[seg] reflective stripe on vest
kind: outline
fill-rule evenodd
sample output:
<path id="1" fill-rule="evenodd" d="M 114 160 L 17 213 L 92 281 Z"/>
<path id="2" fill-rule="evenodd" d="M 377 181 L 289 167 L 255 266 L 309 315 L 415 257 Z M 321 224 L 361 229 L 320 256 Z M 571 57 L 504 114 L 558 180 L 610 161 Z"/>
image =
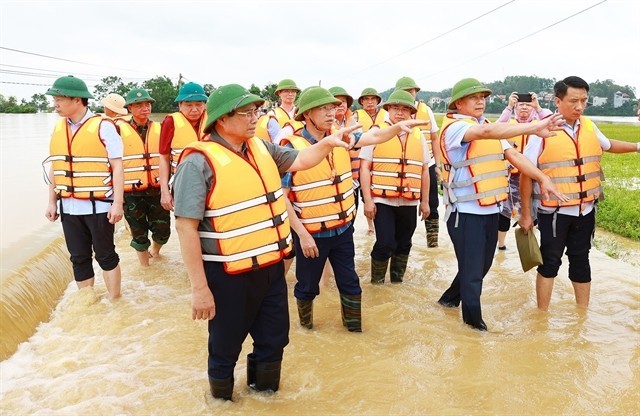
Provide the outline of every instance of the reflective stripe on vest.
<path id="1" fill-rule="evenodd" d="M 187 146 L 181 156 L 183 158 L 194 152 L 202 153 L 212 168 L 215 180 L 207 198 L 205 216 L 203 220 L 210 223 L 213 231 L 198 230 L 201 239 L 211 239 L 219 249 L 219 253 L 203 253 L 203 260 L 222 262 L 227 273 L 236 274 L 258 269 L 279 262 L 291 249 L 290 228 L 278 168 L 262 140 L 256 137 L 247 141 L 247 159 L 217 142 L 195 142 Z"/>
<path id="2" fill-rule="evenodd" d="M 111 169 L 105 146 L 100 137 L 100 124 L 104 122 L 108 123 L 112 122 L 99 116 L 93 116 L 85 121 L 73 135 L 66 118 L 59 120 L 54 129 L 50 144 L 50 156 L 44 161 L 43 165 L 51 163 L 54 176 L 54 188 L 62 198 L 71 197 L 79 199 L 108 199 L 113 195 Z"/>
<path id="3" fill-rule="evenodd" d="M 542 152 L 538 158 L 538 166 L 541 171 L 550 177 L 560 191 L 570 198 L 568 202 L 560 201 L 553 195 L 549 195 L 550 199 L 546 200 L 539 194 L 534 194 L 534 198 L 540 200 L 543 206 L 548 207 L 574 206 L 600 199 L 602 194 L 601 182 L 603 178 L 600 162 L 603 151 L 595 131 L 592 121 L 588 118 L 583 116 L 580 120 L 579 128 L 576 134 L 576 141 L 563 130 L 558 131 L 557 135 L 543 140 Z"/>

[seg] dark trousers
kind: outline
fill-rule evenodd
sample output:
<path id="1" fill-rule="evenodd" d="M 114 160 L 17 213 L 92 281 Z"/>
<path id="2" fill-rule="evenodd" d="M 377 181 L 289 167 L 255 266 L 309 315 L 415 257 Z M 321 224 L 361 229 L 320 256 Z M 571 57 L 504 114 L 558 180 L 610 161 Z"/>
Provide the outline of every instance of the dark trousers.
<path id="1" fill-rule="evenodd" d="M 371 257 L 375 260 L 384 261 L 396 254 L 409 254 L 412 246 L 412 237 L 415 231 L 417 220 L 417 206 L 404 206 L 396 207 L 380 203 L 376 203 L 376 215 L 374 219 L 374 223 L 376 232 L 376 240 L 371 253 Z"/>
<path id="2" fill-rule="evenodd" d="M 462 303 L 462 313 L 464 322 L 474 326 L 479 326 L 482 321 L 481 304 L 480 300 L 482 289 L 483 279 L 491 267 L 495 252 L 497 243 L 498 220 L 499 214 L 481 215 L 458 213 L 452 212 L 447 222 L 448 231 L 453 243 L 458 265 L 458 271 L 450 286 L 442 295 L 441 300 L 449 303 L 456 304 Z M 458 227 L 454 226 L 458 215 Z"/>
<path id="3" fill-rule="evenodd" d="M 253 358 L 258 362 L 270 363 L 282 360 L 284 347 L 288 344 L 289 319 L 287 293 L 283 262 L 238 275 L 230 275 L 225 272 L 222 264 L 215 262 L 204 262 L 208 285 L 214 296 L 216 311 L 215 317 L 208 324 L 209 333 L 208 346 L 209 357 L 208 362 L 208 376 L 215 379 L 226 379 L 233 376 L 233 372 L 245 339 L 249 333 L 253 340 Z"/>
<path id="4" fill-rule="evenodd" d="M 538 213 L 538 218 L 541 242 L 541 251 L 543 262 L 537 269 L 538 273 L 543 277 L 552 278 L 557 276 L 565 247 L 569 262 L 569 279 L 574 282 L 581 283 L 587 283 L 591 281 L 591 272 L 589 258 L 591 243 L 595 228 L 595 209 L 586 215 L 573 216 L 557 214 L 555 229 L 556 236 L 553 235 L 553 220 L 554 214 L 546 214 Z"/>
<path id="5" fill-rule="evenodd" d="M 294 244 L 296 252 L 296 276 L 297 282 L 294 289 L 294 296 L 300 300 L 312 300 L 320 293 L 319 284 L 327 258 L 333 269 L 338 290 L 341 294 L 350 295 L 357 295 L 362 293 L 354 262 L 355 252 L 353 238 L 354 228 L 351 226 L 340 235 L 324 238 L 314 238 L 320 257 L 308 258 L 304 256 L 298 236 L 294 233 Z"/>
<path id="6" fill-rule="evenodd" d="M 114 224 L 109 223 L 106 213 L 83 215 L 71 215 L 62 213 L 61 221 L 66 244 L 73 267 L 75 281 L 83 281 L 95 277 L 92 262 L 93 253 L 95 250 L 95 257 L 102 270 L 107 271 L 115 269 L 119 263 L 119 257 L 115 250 L 114 239 Z"/>
<path id="7" fill-rule="evenodd" d="M 439 215 L 438 210 L 439 202 L 438 185 L 436 177 L 435 168 L 435 164 L 429 168 L 430 181 L 429 196 L 429 200 L 430 214 L 427 219 L 439 219 Z"/>

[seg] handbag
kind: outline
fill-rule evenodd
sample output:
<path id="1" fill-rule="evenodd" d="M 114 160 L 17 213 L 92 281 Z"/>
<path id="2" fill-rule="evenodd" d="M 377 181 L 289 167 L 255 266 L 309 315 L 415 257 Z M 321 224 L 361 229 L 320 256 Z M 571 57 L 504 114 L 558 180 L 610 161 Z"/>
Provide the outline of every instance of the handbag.
<path id="1" fill-rule="evenodd" d="M 538 242 L 535 235 L 533 227 L 529 232 L 525 234 L 523 228 L 517 228 L 515 232 L 516 242 L 517 247 L 522 267 L 525 273 L 534 267 L 543 264 L 542 257 Z"/>

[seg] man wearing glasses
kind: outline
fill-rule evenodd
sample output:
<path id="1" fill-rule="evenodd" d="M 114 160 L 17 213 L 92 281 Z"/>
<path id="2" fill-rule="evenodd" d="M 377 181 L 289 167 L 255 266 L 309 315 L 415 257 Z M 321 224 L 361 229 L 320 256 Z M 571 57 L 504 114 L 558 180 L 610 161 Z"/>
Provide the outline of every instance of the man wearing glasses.
<path id="1" fill-rule="evenodd" d="M 366 216 L 374 221 L 376 232 L 376 240 L 371 253 L 371 284 L 383 284 L 389 266 L 391 283 L 402 283 L 405 272 L 416 226 L 416 210 L 418 206 L 422 219 L 429 217 L 429 164 L 433 162 L 420 128 L 414 128 L 407 134 L 403 133 L 383 144 L 365 147 L 360 151 L 361 165 L 361 186 L 364 202 L 364 211 Z M 395 90 L 383 106 L 388 113 L 388 117 L 381 127 L 396 124 L 405 120 L 411 120 L 411 116 L 417 111 L 412 95 L 402 90 Z M 428 125 L 429 121 L 422 120 L 423 124 Z"/>
<path id="2" fill-rule="evenodd" d="M 290 224 L 279 177 L 286 172 L 308 169 L 323 161 L 334 147 L 347 148 L 348 133 L 357 127 L 343 129 L 319 142 L 300 151 L 275 145 L 255 137 L 256 125 L 264 100 L 236 84 L 222 86 L 212 93 L 207 103 L 208 120 L 204 126 L 209 140 L 190 144 L 183 152 L 175 175 L 174 188 L 176 225 L 183 258 L 192 286 L 192 318 L 208 320 L 208 373 L 211 392 L 214 398 L 231 400 L 234 382 L 233 373 L 243 342 L 249 333 L 253 339 L 254 350 L 247 358 L 247 384 L 252 390 L 276 392 L 279 387 L 281 364 L 284 348 L 288 343 L 289 319 L 283 258 L 291 249 Z"/>
<path id="3" fill-rule="evenodd" d="M 300 324 L 309 329 L 313 329 L 313 300 L 319 293 L 319 284 L 326 261 L 330 260 L 340 295 L 343 325 L 351 332 L 361 332 L 361 290 L 354 262 L 353 221 L 355 217 L 354 189 L 349 152 L 344 148 L 336 147 L 314 168 L 285 175 L 281 183 L 288 197 L 286 201 L 294 237 L 296 256 L 296 283 L 294 292 L 297 302 Z M 305 91 L 300 97 L 296 120 L 305 120 L 305 127 L 299 135 L 291 135 L 281 143 L 301 151 L 317 145 L 328 139 L 340 101 L 324 88 L 314 87 Z M 364 134 L 356 134 L 354 146 L 360 146 L 381 143 L 392 138 L 401 131 L 408 131 L 412 126 L 421 125 L 422 121 L 409 120 L 385 129 L 376 129 Z M 361 126 L 356 125 L 346 129 L 350 131 Z"/>

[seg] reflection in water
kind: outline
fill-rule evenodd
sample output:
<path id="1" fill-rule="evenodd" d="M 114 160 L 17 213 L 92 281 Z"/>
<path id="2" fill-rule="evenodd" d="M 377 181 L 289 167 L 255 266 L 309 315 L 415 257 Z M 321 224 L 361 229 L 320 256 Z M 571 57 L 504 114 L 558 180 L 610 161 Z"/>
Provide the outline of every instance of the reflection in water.
<path id="1" fill-rule="evenodd" d="M 436 302 L 455 272 L 455 257 L 446 233 L 441 235 L 439 249 L 427 249 L 424 228 L 417 229 L 405 283 L 397 285 L 370 286 L 368 254 L 374 239 L 365 235 L 366 223 L 360 216 L 356 225 L 356 267 L 363 285 L 363 334 L 349 333 L 341 326 L 338 292 L 331 280 L 315 303 L 313 331 L 299 328 L 293 295 L 289 303 L 292 320 L 291 343 L 285 350 L 281 388 L 273 397 L 247 391 L 245 357 L 252 345 L 249 337 L 235 371 L 234 404 L 210 399 L 206 371 L 206 323 L 190 320 L 190 286 L 181 261 L 176 235 L 148 270 L 140 267 L 125 235 L 119 237 L 117 243 L 123 266 L 123 299 L 109 303 L 101 276 L 95 288 L 80 291 L 71 283 L 47 323 L 40 324 L 36 333 L 9 358 L 1 363 L 0 414 L 196 415 L 223 412 L 228 415 L 273 414 L 639 414 L 640 387 L 640 285 L 637 268 L 592 252 L 594 282 L 591 307 L 587 312 L 577 310 L 564 265 L 557 280 L 549 314 L 535 310 L 535 272 L 521 273 L 512 233 L 507 238 L 508 251 L 497 253 L 494 266 L 485 281 L 483 304 L 489 333 L 476 332 L 462 323 L 459 310 L 442 309 Z M 27 301 L 34 308 L 45 301 L 35 291 Z M 287 281 L 292 292 L 294 278 L 291 272 Z"/>

